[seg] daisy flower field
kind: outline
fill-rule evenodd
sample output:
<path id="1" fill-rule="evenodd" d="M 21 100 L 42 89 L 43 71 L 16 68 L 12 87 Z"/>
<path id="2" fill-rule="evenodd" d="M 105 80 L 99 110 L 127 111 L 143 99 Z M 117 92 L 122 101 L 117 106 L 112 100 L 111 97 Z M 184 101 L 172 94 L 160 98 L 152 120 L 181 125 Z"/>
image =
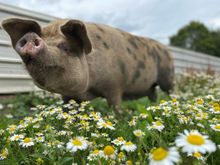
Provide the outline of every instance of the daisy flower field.
<path id="1" fill-rule="evenodd" d="M 188 164 L 197 165 L 220 165 L 220 78 L 200 73 L 198 74 L 186 74 L 180 75 L 176 81 L 173 93 L 169 96 L 157 89 L 158 100 L 154 103 L 150 102 L 147 97 L 132 101 L 124 101 L 122 104 L 123 113 L 121 117 L 116 116 L 113 110 L 108 107 L 105 99 L 97 99 L 91 102 L 86 101 L 78 104 L 72 99 L 66 105 L 62 102 L 61 97 L 44 91 L 27 94 L 22 94 L 12 98 L 1 101 L 0 116 L 0 165 L 34 164 L 39 165 L 48 165 L 52 164 L 65 165 L 91 165 L 149 165 L 184 165 Z"/>

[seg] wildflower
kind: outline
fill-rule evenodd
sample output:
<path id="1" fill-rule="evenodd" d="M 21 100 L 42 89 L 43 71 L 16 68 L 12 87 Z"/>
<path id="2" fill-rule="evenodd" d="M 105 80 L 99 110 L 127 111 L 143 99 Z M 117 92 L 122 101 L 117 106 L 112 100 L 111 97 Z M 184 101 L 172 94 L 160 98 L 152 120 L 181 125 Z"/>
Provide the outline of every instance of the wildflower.
<path id="1" fill-rule="evenodd" d="M 96 149 L 93 151 L 92 150 L 92 154 L 91 152 L 87 158 L 90 162 L 91 161 L 98 159 L 98 157 L 102 156 L 103 155 L 103 151 Z"/>
<path id="2" fill-rule="evenodd" d="M 126 159 L 126 155 L 122 152 L 121 152 L 118 154 L 118 158 L 119 162 L 124 161 Z"/>
<path id="3" fill-rule="evenodd" d="M 88 141 L 83 137 L 77 137 L 75 138 L 70 140 L 67 144 L 67 149 L 71 150 L 73 153 L 77 151 L 78 150 L 85 150 L 88 146 Z"/>
<path id="4" fill-rule="evenodd" d="M 161 147 L 154 149 L 151 153 L 149 157 L 149 161 L 150 159 L 149 165 L 171 165 L 178 162 L 180 157 L 179 153 L 178 152 L 176 147 L 172 147 L 168 149 L 168 150 Z"/>
<path id="5" fill-rule="evenodd" d="M 137 122 L 136 119 L 132 119 L 132 120 L 128 122 L 129 126 L 135 126 Z"/>
<path id="6" fill-rule="evenodd" d="M 123 137 L 118 137 L 118 138 L 112 141 L 112 143 L 113 143 L 118 146 L 124 144 L 126 142 Z"/>
<path id="7" fill-rule="evenodd" d="M 128 152 L 134 152 L 137 148 L 137 146 L 130 141 L 125 143 L 124 143 L 121 148 L 121 150 L 124 150 Z"/>
<path id="8" fill-rule="evenodd" d="M 145 134 L 143 131 L 139 130 L 134 130 L 133 132 L 135 136 L 139 137 L 143 137 Z"/>
<path id="9" fill-rule="evenodd" d="M 139 116 L 140 118 L 145 119 L 149 116 L 148 115 L 147 113 L 141 113 Z"/>
<path id="10" fill-rule="evenodd" d="M 126 165 L 132 165 L 134 163 L 130 160 L 128 160 L 127 162 L 126 160 Z"/>
<path id="11" fill-rule="evenodd" d="M 165 127 L 160 121 L 155 121 L 157 122 L 151 122 L 154 124 L 151 126 L 146 127 L 149 129 L 155 129 L 161 132 Z"/>
<path id="12" fill-rule="evenodd" d="M 199 99 L 195 102 L 197 102 L 197 104 L 201 105 L 205 102 L 204 101 L 203 99 Z"/>
<path id="13" fill-rule="evenodd" d="M 14 133 L 17 128 L 17 126 L 15 125 L 8 125 L 10 126 L 6 129 L 8 130 L 10 134 Z"/>
<path id="14" fill-rule="evenodd" d="M 57 135 L 62 136 L 66 135 L 68 133 L 66 131 L 62 130 L 58 132 L 57 131 Z"/>
<path id="15" fill-rule="evenodd" d="M 2 110 L 4 108 L 3 104 L 0 104 L 0 110 Z"/>
<path id="16" fill-rule="evenodd" d="M 44 164 L 44 160 L 41 158 L 37 158 L 36 163 L 37 165 L 41 165 Z"/>
<path id="17" fill-rule="evenodd" d="M 112 130 L 115 130 L 115 128 L 114 128 L 112 123 L 110 121 L 106 122 L 105 121 L 101 119 L 102 120 L 100 120 L 97 122 L 98 128 L 108 128 Z"/>
<path id="18" fill-rule="evenodd" d="M 6 159 L 8 155 L 9 155 L 8 150 L 7 148 L 3 149 L 2 149 L 0 153 L 0 160 Z"/>
<path id="19" fill-rule="evenodd" d="M 104 158 L 106 159 L 110 158 L 111 159 L 115 159 L 116 156 L 115 151 L 115 149 L 111 146 L 109 145 L 105 147 L 103 151 Z"/>
<path id="20" fill-rule="evenodd" d="M 16 134 L 11 137 L 10 138 L 11 141 L 18 141 L 24 138 L 24 135 L 20 134 Z"/>
<path id="21" fill-rule="evenodd" d="M 13 118 L 13 115 L 11 114 L 6 114 L 5 117 L 9 119 Z"/>
<path id="22" fill-rule="evenodd" d="M 210 152 L 210 153 L 215 151 L 216 149 L 216 147 L 214 143 L 210 140 L 208 140 L 208 136 L 204 135 L 203 135 L 196 130 L 191 131 L 189 132 L 188 130 L 184 130 L 184 133 L 180 133 L 178 137 L 176 138 L 175 142 L 178 147 L 182 147 L 182 150 L 187 153 L 190 154 L 197 152 L 203 153 Z"/>
<path id="23" fill-rule="evenodd" d="M 200 152 L 196 152 L 192 154 L 189 154 L 189 156 L 192 156 L 199 160 L 200 160 L 204 161 L 205 159 L 201 153 Z"/>
<path id="24" fill-rule="evenodd" d="M 44 136 L 39 136 L 35 138 L 36 142 L 44 142 L 45 140 Z"/>
<path id="25" fill-rule="evenodd" d="M 211 125 L 211 128 L 216 131 L 220 131 L 220 124 L 215 124 L 217 125 Z"/>
<path id="26" fill-rule="evenodd" d="M 34 144 L 33 139 L 31 138 L 26 137 L 26 138 L 22 140 L 19 144 L 20 145 L 25 148 L 28 147 L 35 145 Z"/>
<path id="27" fill-rule="evenodd" d="M 2 129 L 0 129 L 0 136 L 4 134 L 2 133 L 6 132 Z"/>

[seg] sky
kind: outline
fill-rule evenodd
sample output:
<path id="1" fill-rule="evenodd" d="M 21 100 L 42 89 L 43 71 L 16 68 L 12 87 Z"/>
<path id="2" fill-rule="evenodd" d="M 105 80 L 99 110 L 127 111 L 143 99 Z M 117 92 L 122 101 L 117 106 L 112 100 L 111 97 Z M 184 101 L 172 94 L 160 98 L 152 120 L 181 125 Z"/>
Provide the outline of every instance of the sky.
<path id="1" fill-rule="evenodd" d="M 169 37 L 177 33 L 178 30 L 193 20 L 202 22 L 211 29 L 220 29 L 220 0 L 0 0 L 0 2 L 9 4 L 50 15 L 63 18 L 72 18 L 92 22 L 107 24 L 124 30 L 134 34 L 152 38 L 165 44 L 169 44 Z"/>

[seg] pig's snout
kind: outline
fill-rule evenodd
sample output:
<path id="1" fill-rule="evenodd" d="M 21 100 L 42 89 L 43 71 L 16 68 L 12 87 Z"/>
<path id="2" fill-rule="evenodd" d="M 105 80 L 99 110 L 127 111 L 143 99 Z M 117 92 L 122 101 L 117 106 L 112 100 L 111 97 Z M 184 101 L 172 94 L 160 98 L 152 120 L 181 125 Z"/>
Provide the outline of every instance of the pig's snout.
<path id="1" fill-rule="evenodd" d="M 30 33 L 26 33 L 16 44 L 15 50 L 16 48 L 16 50 L 19 54 L 25 56 L 23 55 L 28 55 L 33 56 L 38 55 L 40 52 L 44 47 L 44 43 L 42 39 L 35 33 L 33 32 L 28 32 Z"/>

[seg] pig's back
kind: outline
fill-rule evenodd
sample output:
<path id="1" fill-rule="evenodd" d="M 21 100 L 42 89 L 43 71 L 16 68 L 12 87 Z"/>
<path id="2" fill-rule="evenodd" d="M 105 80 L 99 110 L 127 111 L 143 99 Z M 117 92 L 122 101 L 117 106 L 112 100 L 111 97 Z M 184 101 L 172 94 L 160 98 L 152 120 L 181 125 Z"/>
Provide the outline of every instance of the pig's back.
<path id="1" fill-rule="evenodd" d="M 163 58 L 167 58 L 163 54 L 166 48 L 164 46 L 153 40 L 141 37 L 135 36 L 121 30 L 104 25 L 93 24 L 87 23 L 86 26 L 93 45 L 93 50 L 91 54 L 87 57 L 90 70 L 90 74 L 96 83 L 101 80 L 111 84 L 117 85 L 124 90 L 125 94 L 131 94 L 133 95 L 137 93 L 139 94 L 143 93 L 143 96 L 152 85 L 156 83 L 158 75 L 159 60 L 163 60 Z"/>

